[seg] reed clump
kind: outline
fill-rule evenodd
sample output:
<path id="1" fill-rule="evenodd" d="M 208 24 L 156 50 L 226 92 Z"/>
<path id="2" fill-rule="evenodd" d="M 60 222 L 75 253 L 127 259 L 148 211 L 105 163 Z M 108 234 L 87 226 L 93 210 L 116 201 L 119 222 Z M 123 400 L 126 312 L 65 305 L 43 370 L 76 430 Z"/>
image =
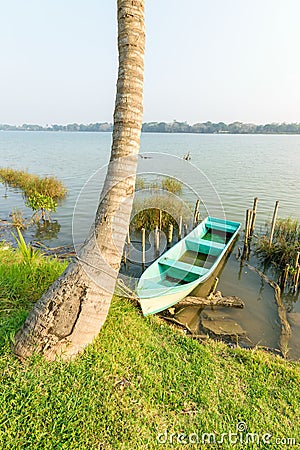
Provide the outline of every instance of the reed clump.
<path id="1" fill-rule="evenodd" d="M 172 224 L 174 229 L 178 231 L 180 215 L 184 222 L 188 222 L 192 214 L 192 207 L 178 197 L 182 194 L 183 188 L 182 182 L 174 178 L 165 176 L 160 178 L 152 180 L 150 178 L 146 180 L 141 177 L 136 177 L 136 191 L 146 191 L 142 194 L 142 198 L 135 198 L 133 203 L 132 218 L 130 226 L 131 230 L 139 231 L 143 228 L 151 231 L 157 227 L 167 233 L 169 225 Z"/>
<path id="2" fill-rule="evenodd" d="M 137 177 L 136 179 L 135 190 L 137 191 L 142 190 L 157 191 L 161 190 L 181 196 L 183 189 L 183 185 L 181 181 L 176 179 L 172 177 L 168 177 L 164 176 L 161 180 L 157 180 L 152 181 L 148 180 L 148 183 L 143 177 Z"/>
<path id="3" fill-rule="evenodd" d="M 0 168 L 0 181 L 12 187 L 21 189 L 27 197 L 30 197 L 33 193 L 37 192 L 42 195 L 50 197 L 56 200 L 56 201 L 64 199 L 66 195 L 66 188 L 62 182 L 56 178 L 52 176 L 48 177 L 41 177 L 37 175 L 33 174 L 29 174 L 28 172 L 21 170 L 17 170 L 10 168 Z"/>
<path id="4" fill-rule="evenodd" d="M 17 188 L 21 190 L 25 199 L 25 203 L 34 211 L 38 219 L 42 218 L 45 221 L 46 213 L 53 211 L 55 211 L 59 201 L 63 200 L 65 198 L 67 191 L 63 183 L 55 177 L 43 177 L 20 170 L 15 170 L 11 168 L 0 168 L 0 182 L 10 187 Z"/>
<path id="5" fill-rule="evenodd" d="M 182 216 L 183 222 L 187 222 L 190 220 L 192 213 L 192 206 L 167 194 L 159 193 L 144 199 L 136 199 L 133 204 L 131 227 L 137 231 L 139 231 L 143 228 L 149 230 L 153 230 L 157 226 L 162 230 L 166 232 L 171 223 L 176 230 L 178 229 L 179 217 Z"/>
<path id="6" fill-rule="evenodd" d="M 182 182 L 174 178 L 169 177 L 165 177 L 161 182 L 161 185 L 162 189 L 177 195 L 181 195 L 183 187 Z"/>
<path id="7" fill-rule="evenodd" d="M 20 210 L 16 208 L 11 212 L 11 218 L 13 227 L 20 230 L 25 230 L 27 227 L 27 223 L 25 217 L 24 219 L 23 211 Z"/>
<path id="8" fill-rule="evenodd" d="M 257 243 L 256 253 L 265 264 L 273 264 L 279 269 L 283 269 L 288 263 L 292 269 L 296 269 L 295 265 L 295 261 L 297 261 L 297 255 L 300 250 L 300 223 L 297 219 L 289 218 L 281 218 L 276 221 L 272 243 L 270 244 L 268 236 L 260 237 Z"/>

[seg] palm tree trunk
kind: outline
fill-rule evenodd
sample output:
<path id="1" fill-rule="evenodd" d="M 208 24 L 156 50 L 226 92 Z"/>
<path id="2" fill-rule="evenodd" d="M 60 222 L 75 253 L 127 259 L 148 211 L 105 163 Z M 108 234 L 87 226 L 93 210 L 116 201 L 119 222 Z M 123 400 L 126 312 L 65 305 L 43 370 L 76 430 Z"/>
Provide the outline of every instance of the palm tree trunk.
<path id="1" fill-rule="evenodd" d="M 23 326 L 15 336 L 14 350 L 16 355 L 21 358 L 29 357 L 33 352 L 43 353 L 46 358 L 51 360 L 58 356 L 68 359 L 77 355 L 99 332 L 107 316 L 119 269 L 126 236 L 129 224 L 134 191 L 143 109 L 142 103 L 143 89 L 145 32 L 144 25 L 144 0 L 118 0 L 118 35 L 119 65 L 111 156 L 93 227 L 77 257 L 77 261 L 71 264 L 34 306 Z"/>

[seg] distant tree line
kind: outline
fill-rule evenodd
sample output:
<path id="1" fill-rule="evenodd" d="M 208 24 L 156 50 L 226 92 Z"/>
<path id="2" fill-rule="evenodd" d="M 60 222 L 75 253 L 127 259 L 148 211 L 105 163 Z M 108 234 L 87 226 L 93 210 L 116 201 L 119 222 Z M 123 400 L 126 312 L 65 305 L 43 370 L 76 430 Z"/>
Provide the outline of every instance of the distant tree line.
<path id="1" fill-rule="evenodd" d="M 151 122 L 143 124 L 142 131 L 147 132 L 179 133 L 194 133 L 217 134 L 221 133 L 226 134 L 226 133 L 231 134 L 300 134 L 300 123 L 274 123 L 262 125 L 258 125 L 249 123 L 235 122 L 228 124 L 223 123 L 225 122 L 213 123 L 209 121 L 204 123 L 195 123 L 194 125 L 190 125 L 186 122 L 179 122 L 175 120 L 171 123 L 159 122 Z"/>
<path id="2" fill-rule="evenodd" d="M 209 121 L 202 123 L 197 123 L 190 125 L 186 122 L 179 122 L 175 120 L 171 123 L 161 122 L 148 122 L 143 124 L 142 128 L 142 132 L 168 133 L 193 133 L 216 134 L 300 134 L 300 123 L 274 123 L 259 125 L 250 123 L 234 122 L 226 125 L 224 122 L 213 123 Z M 112 123 L 104 122 L 102 123 L 80 124 L 75 123 L 64 125 L 53 124 L 44 126 L 32 124 L 25 124 L 18 126 L 14 125 L 0 124 L 0 131 L 46 131 L 89 132 L 112 132 L 113 127 Z"/>
<path id="3" fill-rule="evenodd" d="M 3 124 L 0 124 L 0 130 L 7 131 L 51 131 L 84 132 L 88 131 L 91 132 L 112 132 L 112 124 L 107 122 L 102 123 L 80 124 L 75 123 L 64 125 L 60 125 L 56 124 L 43 126 L 34 124 L 24 124 L 19 126 Z"/>

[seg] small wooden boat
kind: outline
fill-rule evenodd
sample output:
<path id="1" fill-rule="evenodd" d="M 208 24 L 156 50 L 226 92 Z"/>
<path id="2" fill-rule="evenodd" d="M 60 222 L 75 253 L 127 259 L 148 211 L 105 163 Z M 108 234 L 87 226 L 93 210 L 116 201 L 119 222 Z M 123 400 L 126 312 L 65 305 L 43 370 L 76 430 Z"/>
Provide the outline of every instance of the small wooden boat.
<path id="1" fill-rule="evenodd" d="M 159 257 L 156 261 L 147 268 L 139 280 L 136 292 L 139 299 L 144 316 L 156 313 L 166 309 L 172 306 L 187 296 L 201 283 L 205 282 L 213 273 L 223 258 L 230 248 L 240 228 L 241 223 L 210 217 L 206 217 L 194 230 Z"/>

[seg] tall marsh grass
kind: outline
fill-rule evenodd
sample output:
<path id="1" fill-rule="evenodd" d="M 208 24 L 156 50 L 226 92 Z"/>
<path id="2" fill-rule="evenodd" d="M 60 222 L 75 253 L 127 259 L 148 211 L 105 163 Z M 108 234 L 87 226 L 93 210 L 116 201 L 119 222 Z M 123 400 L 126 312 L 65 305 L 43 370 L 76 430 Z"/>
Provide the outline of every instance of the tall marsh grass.
<path id="1" fill-rule="evenodd" d="M 6 185 L 15 188 L 19 188 L 22 192 L 25 199 L 25 203 L 35 212 L 36 220 L 46 219 L 46 213 L 49 217 L 50 212 L 55 211 L 59 201 L 65 198 L 66 194 L 66 189 L 62 182 L 54 177 L 43 177 L 20 170 L 16 170 L 9 168 L 0 168 L 0 181 Z"/>
<path id="2" fill-rule="evenodd" d="M 133 203 L 132 218 L 130 228 L 139 231 L 143 228 L 148 230 L 152 230 L 157 226 L 161 225 L 161 229 L 166 232 L 170 223 L 173 225 L 174 229 L 178 229 L 179 216 L 182 216 L 184 223 L 188 222 L 192 215 L 192 207 L 178 197 L 182 194 L 183 186 L 182 182 L 174 178 L 168 177 L 162 177 L 160 180 L 148 181 L 141 177 L 137 177 L 136 182 L 136 191 L 144 190 L 145 194 L 143 197 L 135 198 Z"/>
<path id="3" fill-rule="evenodd" d="M 181 181 L 176 179 L 176 178 L 164 176 L 160 179 L 150 181 L 146 181 L 143 177 L 137 176 L 136 180 L 135 189 L 137 191 L 145 189 L 152 191 L 156 191 L 161 190 L 178 195 L 181 195 L 183 190 L 183 185 Z"/>
<path id="4" fill-rule="evenodd" d="M 178 229 L 179 218 L 181 215 L 183 219 L 183 223 L 188 223 L 192 215 L 192 206 L 180 200 L 163 193 L 158 193 L 143 199 L 136 199 L 133 204 L 132 214 L 132 218 L 130 226 L 137 231 L 139 231 L 143 228 L 149 230 L 153 230 L 157 226 L 159 226 L 160 212 L 161 210 L 161 229 L 166 232 L 170 223 L 173 225 L 174 229 Z"/>
<path id="5" fill-rule="evenodd" d="M 288 263 L 293 269 L 294 267 L 297 254 L 300 250 L 300 224 L 297 219 L 289 218 L 284 219 L 279 217 L 276 222 L 272 244 L 270 246 L 268 236 L 264 236 L 259 239 L 257 244 L 256 253 L 263 262 L 267 264 L 272 264 L 279 269 L 283 269 Z"/>
<path id="6" fill-rule="evenodd" d="M 27 198 L 33 195 L 37 192 L 42 195 L 48 197 L 52 198 L 57 201 L 65 198 L 66 194 L 66 188 L 61 181 L 54 177 L 41 177 L 37 175 L 33 174 L 29 174 L 28 172 L 21 170 L 17 170 L 10 168 L 0 168 L 0 181 L 6 184 L 11 187 L 20 188 Z"/>

